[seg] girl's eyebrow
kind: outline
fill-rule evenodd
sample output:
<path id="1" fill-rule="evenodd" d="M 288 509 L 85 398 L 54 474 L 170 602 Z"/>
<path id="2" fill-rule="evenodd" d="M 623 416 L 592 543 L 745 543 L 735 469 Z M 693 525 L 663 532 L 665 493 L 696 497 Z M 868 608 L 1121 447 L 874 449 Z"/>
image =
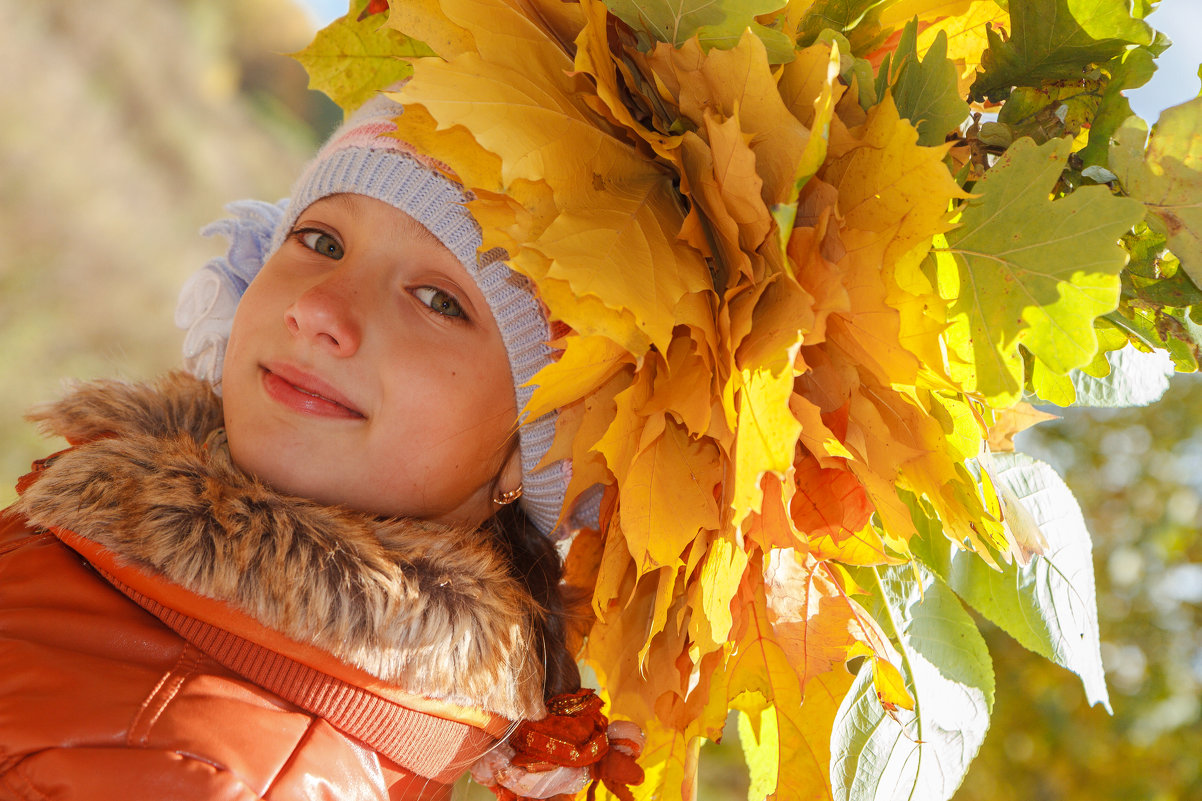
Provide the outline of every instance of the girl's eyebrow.
<path id="1" fill-rule="evenodd" d="M 444 243 L 411 215 L 404 212 L 404 226 L 412 235 L 423 239 L 432 244 L 445 247 Z M 337 193 L 326 197 L 332 202 L 339 204 L 344 212 L 348 214 L 354 214 L 355 210 L 354 203 L 351 198 L 351 193 Z"/>
<path id="2" fill-rule="evenodd" d="M 406 215 L 405 223 L 405 227 L 411 231 L 413 235 L 439 247 L 446 248 L 445 244 L 428 229 L 416 220 L 410 216 Z"/>
<path id="3" fill-rule="evenodd" d="M 349 193 L 337 193 L 328 196 L 324 199 L 341 206 L 341 210 L 349 215 L 355 212 L 354 204 Z"/>

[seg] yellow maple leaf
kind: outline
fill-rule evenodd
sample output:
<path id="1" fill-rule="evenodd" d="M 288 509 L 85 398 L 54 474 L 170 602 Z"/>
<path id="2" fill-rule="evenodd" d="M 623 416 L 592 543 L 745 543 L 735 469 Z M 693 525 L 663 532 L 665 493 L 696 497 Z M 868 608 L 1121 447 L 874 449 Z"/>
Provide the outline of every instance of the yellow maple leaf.
<path id="1" fill-rule="evenodd" d="M 634 357 L 645 353 L 651 345 L 651 339 L 638 325 L 632 313 L 625 308 L 615 308 L 594 295 L 578 295 L 569 283 L 550 275 L 553 261 L 538 250 L 522 246 L 517 253 L 511 255 L 508 263 L 518 272 L 534 280 L 539 288 L 540 298 L 553 317 L 564 322 L 579 334 L 604 337 L 621 345 Z"/>
<path id="2" fill-rule="evenodd" d="M 604 457 L 611 471 L 620 478 L 628 473 L 637 454 L 661 434 L 665 424 L 665 415 L 645 417 L 640 412 L 650 396 L 654 380 L 652 370 L 636 370 L 632 382 L 613 397 L 613 412 L 608 415 L 611 423 L 600 438 L 592 445 L 592 449 Z"/>
<path id="3" fill-rule="evenodd" d="M 644 725 L 646 740 L 642 761 L 646 764 L 644 786 L 671 788 L 682 798 L 696 798 L 697 767 L 701 743 L 699 738 L 690 738 L 678 729 L 653 721 Z"/>
<path id="4" fill-rule="evenodd" d="M 762 574 L 762 558 L 749 563 L 749 570 L 741 585 L 738 603 L 745 611 L 741 630 L 736 632 L 736 645 L 726 666 L 728 683 L 726 689 L 730 707 L 741 710 L 751 715 L 753 724 L 758 725 L 758 715 L 768 707 L 802 703 L 802 678 L 782 646 L 774 635 L 769 615 Z"/>
<path id="5" fill-rule="evenodd" d="M 548 462 L 561 458 L 571 458 L 573 466 L 572 477 L 566 492 L 565 508 L 570 508 L 572 501 L 595 485 L 605 486 L 611 483 L 612 477 L 604 455 L 593 448 L 613 426 L 617 411 L 616 397 L 630 386 L 632 371 L 627 367 L 615 374 L 592 394 L 574 403 L 561 408 L 556 424 L 556 436 L 544 461 Z"/>
<path id="6" fill-rule="evenodd" d="M 948 210 L 950 201 L 969 197 L 954 180 L 942 162 L 947 150 L 946 146 L 930 148 L 917 146 L 917 131 L 908 121 L 901 119 L 891 98 L 887 96 L 881 103 L 872 107 L 863 126 L 849 130 L 850 139 L 830 142 L 830 159 L 821 172 L 823 179 L 839 188 L 839 207 L 846 228 L 877 234 L 880 239 L 887 239 L 882 257 L 875 263 L 891 265 L 918 245 L 930 246 L 931 237 L 952 227 Z M 862 237 L 862 246 L 878 243 L 876 239 Z"/>
<path id="7" fill-rule="evenodd" d="M 841 667 L 812 678 L 808 684 L 803 703 L 797 707 L 779 705 L 767 708 L 760 714 L 758 728 L 752 725 L 748 716 L 741 714 L 739 722 L 740 741 L 750 772 L 749 798 L 780 798 L 792 801 L 833 801 L 834 797 L 830 784 L 830 733 L 838 708 L 852 681 L 852 675 Z"/>
<path id="8" fill-rule="evenodd" d="M 582 0 L 581 6 L 589 18 L 589 23 L 583 27 L 576 41 L 575 69 L 593 76 L 596 80 L 597 104 L 593 106 L 594 110 L 609 115 L 614 123 L 634 132 L 652 147 L 657 156 L 670 160 L 675 160 L 675 152 L 679 145 L 679 136 L 664 134 L 636 120 L 623 99 L 619 83 L 619 68 L 611 57 L 611 46 L 607 21 L 609 10 L 601 0 Z"/>
<path id="9" fill-rule="evenodd" d="M 387 26 L 424 43 L 442 58 L 449 58 L 474 49 L 474 40 L 469 30 L 454 23 L 444 12 L 441 0 L 408 0 L 402 3 L 390 3 Z"/>
<path id="10" fill-rule="evenodd" d="M 809 550 L 809 543 L 805 534 L 796 528 L 788 513 L 786 488 L 791 480 L 791 468 L 782 479 L 768 472 L 760 481 L 765 498 L 759 509 L 750 513 L 743 523 L 741 532 L 746 543 L 752 544 L 764 553 L 776 548 L 795 548 L 804 552 Z"/>
<path id="11" fill-rule="evenodd" d="M 711 115 L 706 115 L 706 129 L 709 141 L 690 131 L 681 139 L 682 191 L 692 199 L 693 205 L 683 225 L 682 236 L 697 250 L 711 254 L 719 266 L 718 288 L 728 287 L 742 275 L 753 280 L 763 276 L 762 261 L 755 252 L 766 236 L 770 227 L 770 217 L 759 196 L 761 180 L 756 172 L 755 156 L 747 146 L 736 119 L 719 122 Z"/>
<path id="12" fill-rule="evenodd" d="M 623 364 L 629 363 L 629 352 L 619 344 L 606 337 L 598 336 L 573 336 L 568 338 L 562 356 L 538 374 L 538 385 L 523 411 L 524 416 L 536 418 L 591 394 L 613 375 Z"/>
<path id="13" fill-rule="evenodd" d="M 470 132 L 478 144 L 501 158 L 501 182 L 507 186 L 519 180 L 547 183 L 561 211 L 535 241 L 526 244 L 550 261 L 544 276 L 565 283 L 577 297 L 594 297 L 631 314 L 638 328 L 664 351 L 670 340 L 676 306 L 684 294 L 709 287 L 709 274 L 699 254 L 676 241 L 682 218 L 668 177 L 627 142 L 614 136 L 579 98 L 588 92 L 584 76 L 572 72 L 566 54 L 537 28 L 499 5 L 488 30 L 472 29 L 478 52 L 463 52 L 449 60 L 425 59 L 415 65 L 414 78 L 397 93 L 403 102 L 422 105 L 437 122 L 440 130 L 460 126 Z M 528 269 L 520 254 L 514 258 L 515 268 Z M 457 8 L 464 0 L 446 0 L 442 6 Z M 514 54 L 515 41 L 531 49 Z M 579 330 L 586 321 L 567 321 Z"/>
<path id="14" fill-rule="evenodd" d="M 997 412 L 994 423 L 989 427 L 988 444 L 991 451 L 998 452 L 1012 452 L 1014 448 L 1013 436 L 1039 423 L 1059 419 L 1057 415 L 1044 412 L 1025 402 L 1020 402 L 1014 406 Z"/>
<path id="15" fill-rule="evenodd" d="M 682 219 L 671 195 L 671 182 L 661 175 L 648 175 L 644 181 L 612 186 L 604 195 L 611 203 L 580 210 L 564 210 L 531 247 L 553 260 L 547 277 L 565 281 L 578 296 L 592 296 L 631 312 L 639 329 L 662 351 L 666 351 L 671 340 L 677 304 L 685 293 L 706 291 L 710 286 L 709 274 L 699 254 L 674 240 Z"/>
<path id="16" fill-rule="evenodd" d="M 638 654 L 639 665 L 644 675 L 651 674 L 660 678 L 651 683 L 657 708 L 666 694 L 682 696 L 684 691 L 680 665 L 680 654 L 683 637 L 680 613 L 683 607 L 683 597 L 675 592 L 682 572 L 674 565 L 653 570 L 645 578 L 654 585 L 654 598 L 651 612 Z"/>
<path id="17" fill-rule="evenodd" d="M 790 366 L 776 373 L 768 369 L 744 370 L 737 374 L 740 426 L 736 435 L 733 490 L 731 504 L 733 511 L 732 523 L 737 527 L 750 512 L 759 508 L 762 495 L 760 480 L 766 472 L 782 475 L 792 464 L 795 446 L 801 427 L 789 410 L 789 399 L 793 391 L 793 373 Z"/>
<path id="18" fill-rule="evenodd" d="M 675 336 L 670 344 L 662 369 L 657 370 L 652 392 L 642 411 L 649 416 L 661 413 L 672 414 L 695 438 L 710 434 L 713 417 L 717 378 L 712 360 L 706 358 L 708 352 L 691 336 Z M 648 354 L 647 359 L 658 358 L 658 354 Z"/>
<path id="19" fill-rule="evenodd" d="M 974 0 L 898 0 L 882 10 L 879 17 L 880 25 L 888 27 L 902 26 L 916 16 L 920 23 L 941 17 L 963 15 Z"/>
<path id="20" fill-rule="evenodd" d="M 635 656 L 628 658 L 624 656 L 616 661 L 599 661 L 594 664 L 600 669 L 603 664 L 606 670 L 620 671 L 627 681 L 636 680 L 641 668 L 637 654 L 642 646 L 642 638 L 631 644 L 629 636 L 624 642 L 620 634 L 623 628 L 644 633 L 640 624 L 630 628 L 630 619 L 644 625 L 645 620 L 637 617 L 641 609 L 639 604 L 625 617 L 635 588 L 639 583 L 635 568 L 620 530 L 620 523 L 611 516 L 607 524 L 601 558 L 597 566 L 596 590 L 593 595 L 592 604 L 596 619 L 586 643 L 586 656 L 625 653 L 624 649 L 633 644 Z M 631 708 L 628 713 L 638 719 L 639 711 L 646 703 Z M 606 632 L 610 632 L 614 635 L 606 638 Z M 648 599 L 655 598 L 653 592 Z"/>
<path id="21" fill-rule="evenodd" d="M 729 346 L 734 352 L 735 365 L 742 370 L 767 369 L 775 372 L 794 365 L 799 346 L 813 324 L 815 316 L 813 311 L 814 299 L 798 282 L 788 275 L 779 272 L 730 300 L 730 325 Z"/>
<path id="22" fill-rule="evenodd" d="M 948 15 L 920 31 L 917 43 L 917 54 L 923 58 L 941 32 L 947 34 L 948 58 L 956 64 L 958 75 L 958 89 L 961 97 L 966 97 L 980 65 L 982 56 L 988 46 L 987 28 L 1010 30 L 1010 13 L 993 0 L 973 0 L 962 13 Z"/>
<path id="23" fill-rule="evenodd" d="M 765 589 L 768 608 L 768 619 L 778 642 L 799 676 L 803 692 L 809 677 L 822 674 L 847 661 L 858 643 L 873 652 L 889 639 L 863 608 L 850 597 L 830 565 L 815 559 L 811 554 L 801 555 L 787 549 L 772 552 L 765 568 Z"/>
<path id="24" fill-rule="evenodd" d="M 501 181 L 500 158 L 482 147 L 470 133 L 461 127 L 438 130 L 437 123 L 425 108 L 418 105 L 410 105 L 395 121 L 397 128 L 395 137 L 410 144 L 418 151 L 439 154 L 435 164 L 447 164 L 451 169 L 451 176 L 469 185 L 493 192 L 498 192 L 504 189 Z M 400 99 L 395 91 L 386 93 L 391 99 Z"/>
<path id="25" fill-rule="evenodd" d="M 714 490 L 718 455 L 716 447 L 710 442 L 693 440 L 679 424 L 668 420 L 660 436 L 637 453 L 619 484 L 622 494 L 619 514 L 631 553 L 642 571 L 656 566 L 676 566 L 685 547 L 697 537 L 699 530 L 719 528 L 719 515 Z"/>
<path id="26" fill-rule="evenodd" d="M 584 657 L 597 673 L 598 681 L 610 699 L 610 705 L 641 725 L 655 719 L 655 699 L 664 691 L 679 691 L 679 682 L 675 676 L 649 675 L 643 670 L 640 652 L 644 649 L 657 595 L 658 578 L 654 575 L 646 575 L 640 580 L 633 580 L 632 571 L 625 570 L 630 564 L 628 555 L 621 562 L 627 580 L 620 579 L 611 584 L 620 592 L 597 609 L 598 598 L 593 598 L 597 619 L 591 628 L 585 646 Z M 614 545 L 611 536 L 605 544 L 598 572 L 598 586 L 611 586 L 610 582 L 604 582 L 605 572 L 610 566 L 608 559 L 611 553 L 625 550 L 622 544 Z"/>
<path id="27" fill-rule="evenodd" d="M 718 650 L 728 640 L 735 621 L 731 607 L 748 563 L 748 554 L 739 544 L 732 533 L 714 534 L 708 541 L 698 575 L 688 588 L 689 607 L 694 610 L 689 621 L 690 641 L 695 643 L 701 654 Z"/>
<path id="28" fill-rule="evenodd" d="M 786 199 L 793 184 L 797 154 L 802 153 L 811 138 L 811 131 L 786 104 L 780 93 L 776 77 L 767 62 L 762 42 L 750 32 L 745 32 L 735 48 L 703 51 L 699 43 L 692 39 L 679 48 L 659 47 L 647 61 L 674 97 L 682 115 L 697 129 L 705 128 L 707 114 L 724 120 L 735 119 L 755 157 L 756 168 L 762 183 L 760 196 L 767 207 Z M 811 107 L 822 92 L 815 84 L 813 97 L 807 97 Z"/>
<path id="29" fill-rule="evenodd" d="M 410 75 L 411 66 L 398 56 L 428 56 L 432 52 L 419 40 L 414 40 L 382 25 L 382 18 L 374 15 L 361 19 L 349 13 L 317 33 L 312 43 L 292 56 L 305 67 L 309 75 L 309 88 L 324 92 L 346 112 L 355 109 L 384 87 L 390 86 Z M 353 3 L 352 11 L 364 8 L 364 2 Z"/>
<path id="30" fill-rule="evenodd" d="M 763 583 L 752 574 L 742 590 L 740 604 L 748 613 L 727 667 L 729 705 L 747 714 L 747 722 L 757 738 L 751 751 L 760 755 L 754 775 L 760 788 L 769 796 L 805 799 L 831 799 L 829 780 L 829 731 L 837 709 L 851 681 L 850 675 L 841 668 L 803 676 L 800 668 L 806 661 L 782 646 L 782 642 L 775 634 Z M 748 567 L 760 569 L 754 562 Z"/>
<path id="31" fill-rule="evenodd" d="M 887 546 L 880 532 L 873 525 L 867 525 L 849 536 L 838 538 L 830 534 L 815 535 L 809 539 L 809 551 L 816 559 L 848 565 L 869 566 L 900 564 L 905 560 L 898 557 L 897 552 Z M 895 508 L 891 498 L 886 508 L 891 511 Z"/>

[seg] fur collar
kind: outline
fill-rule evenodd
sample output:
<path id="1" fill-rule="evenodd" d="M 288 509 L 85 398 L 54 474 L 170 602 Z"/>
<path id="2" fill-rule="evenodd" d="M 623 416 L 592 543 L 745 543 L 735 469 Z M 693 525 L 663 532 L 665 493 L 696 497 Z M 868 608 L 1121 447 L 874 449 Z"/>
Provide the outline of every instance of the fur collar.
<path id="1" fill-rule="evenodd" d="M 385 520 L 280 494 L 235 467 L 225 447 L 220 400 L 205 383 L 177 372 L 149 386 L 100 381 L 80 386 L 68 397 L 30 415 L 44 430 L 81 445 L 59 457 L 24 494 L 16 506 L 35 526 L 58 526 L 78 533 L 192 591 L 224 601 L 293 639 L 316 644 L 344 661 L 411 692 L 497 713 L 511 719 L 542 717 L 543 671 L 531 639 L 532 623 L 539 610 L 524 588 L 508 574 L 504 559 L 483 533 L 404 519 Z"/>

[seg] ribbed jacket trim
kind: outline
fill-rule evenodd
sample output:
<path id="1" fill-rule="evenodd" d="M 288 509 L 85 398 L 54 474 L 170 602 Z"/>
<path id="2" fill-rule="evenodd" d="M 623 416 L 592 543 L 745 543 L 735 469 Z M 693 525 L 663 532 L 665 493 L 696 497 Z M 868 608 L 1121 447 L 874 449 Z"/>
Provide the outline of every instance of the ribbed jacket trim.
<path id="1" fill-rule="evenodd" d="M 124 584 L 113 575 L 100 571 L 108 582 L 187 641 L 231 671 L 308 712 L 321 717 L 343 733 L 358 740 L 400 766 L 434 782 L 450 784 L 495 743 L 494 737 L 475 727 L 412 710 L 298 662 L 213 625 L 180 613 Z"/>

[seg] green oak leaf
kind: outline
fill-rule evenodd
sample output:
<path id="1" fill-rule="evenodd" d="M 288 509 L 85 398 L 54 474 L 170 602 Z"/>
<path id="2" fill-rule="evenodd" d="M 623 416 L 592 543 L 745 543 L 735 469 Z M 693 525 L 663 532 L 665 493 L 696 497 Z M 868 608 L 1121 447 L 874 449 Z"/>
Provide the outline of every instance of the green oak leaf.
<path id="1" fill-rule="evenodd" d="M 1004 630 L 1025 647 L 1080 676 L 1089 702 L 1110 708 L 1101 657 L 1091 539 L 1076 499 L 1052 466 L 1020 453 L 1002 453 L 989 455 L 989 474 L 1005 504 L 1020 504 L 1026 513 L 1006 512 L 1009 520 L 1021 521 L 1020 526 L 1035 526 L 1047 545 L 1024 566 L 1016 559 L 996 570 L 975 555 L 946 542 L 937 531 L 911 542 L 919 559 L 944 580 L 967 605 Z M 1030 531 L 1021 533 L 1030 541 Z"/>
<path id="2" fill-rule="evenodd" d="M 786 5 L 786 0 L 675 0 L 603 0 L 606 8 L 642 36 L 644 43 L 665 42 L 677 47 L 696 35 L 705 47 L 729 48 L 735 46 L 746 29 L 750 28 L 764 43 L 771 63 L 780 63 L 792 58 L 792 44 L 784 35 L 757 22 L 755 17 L 777 11 Z"/>
<path id="3" fill-rule="evenodd" d="M 956 67 L 947 56 L 947 35 L 941 30 L 924 57 L 920 62 L 917 51 L 917 19 L 912 19 L 904 28 L 897 47 L 891 55 L 886 56 L 880 68 L 876 89 L 876 97 L 883 97 L 886 86 L 890 86 L 900 116 L 910 121 L 919 132 L 918 145 L 935 146 L 944 143 L 947 134 L 960 126 L 968 116 L 969 106 L 959 95 Z"/>
<path id="4" fill-rule="evenodd" d="M 1063 407 L 1071 406 L 1075 403 L 1076 395 L 1073 383 L 1069 375 L 1057 373 L 1049 368 L 1041 361 L 1036 359 L 1028 353 L 1027 357 L 1030 363 L 1029 391 L 1040 401 Z"/>
<path id="5" fill-rule="evenodd" d="M 1126 51 L 1103 67 L 1110 77 L 1103 91 L 1101 101 L 1090 125 L 1087 145 L 1078 154 L 1084 165 L 1108 166 L 1108 155 L 1111 138 L 1123 123 L 1135 114 L 1124 92 L 1144 86 L 1152 77 L 1157 67 L 1153 53 L 1147 48 L 1139 47 Z"/>
<path id="6" fill-rule="evenodd" d="M 1110 168 L 1118 177 L 1126 193 L 1145 204 L 1151 216 L 1149 221 L 1156 221 L 1167 236 L 1167 244 L 1194 283 L 1202 285 L 1202 98 L 1197 98 L 1164 111 L 1148 138 L 1146 123 L 1137 117 L 1129 119 L 1119 128 L 1110 151 Z"/>
<path id="7" fill-rule="evenodd" d="M 1139 202 L 1115 197 L 1103 186 L 1084 187 L 1059 200 L 1049 198 L 1067 161 L 1073 141 L 1059 138 L 1038 146 L 1027 137 L 1016 141 L 972 190 L 979 195 L 964 204 L 958 227 L 946 234 L 946 246 L 934 249 L 940 293 L 952 300 L 947 343 L 967 365 L 961 377 L 970 390 L 983 394 L 995 405 L 1007 405 L 1019 399 L 1024 371 L 1019 344 L 1060 375 L 1090 362 L 1098 349 L 1093 320 L 1117 307 L 1120 289 L 1119 273 L 1127 259 L 1117 240 L 1144 216 Z"/>
<path id="8" fill-rule="evenodd" d="M 1197 370 L 1202 351 L 1202 328 L 1192 318 L 1202 317 L 1202 292 L 1190 278 L 1175 255 L 1166 248 L 1167 236 L 1141 222 L 1122 239 L 1131 258 L 1122 274 L 1122 298 L 1118 311 L 1106 317 L 1109 325 L 1142 350 L 1161 348 L 1167 350 L 1178 372 L 1192 372 Z"/>
<path id="9" fill-rule="evenodd" d="M 989 44 L 982 57 L 982 69 L 970 90 L 972 100 L 1004 100 L 1015 86 L 1040 87 L 1044 81 L 1080 78 L 1087 66 L 1107 62 L 1125 50 L 1128 44 L 1149 45 L 1154 41 L 1154 31 L 1145 21 L 1132 17 L 1128 0 L 1010 0 L 1011 32 L 1006 40 L 997 31 L 989 30 L 987 36 Z"/>
<path id="10" fill-rule="evenodd" d="M 358 22 L 356 18 L 367 2 L 358 0 L 348 13 L 317 33 L 309 46 L 291 55 L 304 66 L 309 76 L 309 88 L 323 92 L 348 113 L 357 108 L 379 91 L 412 75 L 411 65 L 397 56 L 430 56 L 435 54 L 425 45 L 383 25 L 384 16 L 377 14 Z"/>
<path id="11" fill-rule="evenodd" d="M 836 714 L 831 737 L 831 785 L 835 801 L 901 801 L 905 799 L 947 801 L 958 788 L 987 731 L 994 698 L 994 673 L 986 645 L 974 622 L 954 594 L 928 571 L 915 564 L 857 572 L 857 577 L 870 594 L 869 611 L 900 644 L 902 674 L 916 705 L 912 712 L 901 709 L 887 713 L 877 698 L 870 668 L 863 666 Z"/>
<path id="12" fill-rule="evenodd" d="M 1194 320 L 1198 313 L 1191 309 L 1159 308 L 1138 303 L 1123 303 L 1117 311 L 1107 315 L 1104 319 L 1125 332 L 1131 341 L 1140 347 L 1166 350 L 1178 372 L 1197 372 L 1202 366 L 1202 320 Z"/>
<path id="13" fill-rule="evenodd" d="M 1103 317 L 1094 323 L 1099 342 L 1099 350 L 1090 364 L 1061 375 L 1053 372 L 1041 362 L 1028 356 L 1030 375 L 1027 401 L 1033 403 L 1047 403 L 1062 407 L 1088 407 L 1121 408 L 1148 405 L 1160 399 L 1168 389 L 1169 381 L 1177 366 L 1168 348 L 1147 349 L 1147 344 L 1130 336 Z"/>
<path id="14" fill-rule="evenodd" d="M 1084 128 L 1089 126 L 1099 107 L 1103 96 L 1103 81 L 1100 75 L 1071 81 L 1048 82 L 1039 88 L 1019 87 L 1014 90 L 998 114 L 998 123 L 1009 126 L 1013 140 L 1028 135 L 1039 144 L 1063 136 L 1075 136 Z"/>
<path id="15" fill-rule="evenodd" d="M 1180 261 L 1167 247 L 1167 236 L 1162 232 L 1153 230 L 1147 225 L 1141 222 L 1121 240 L 1129 255 L 1129 262 L 1122 275 L 1122 302 L 1139 304 L 1145 308 L 1162 309 L 1185 309 L 1196 306 L 1202 308 L 1202 292 L 1182 268 Z"/>
<path id="16" fill-rule="evenodd" d="M 1123 298 L 1128 298 L 1153 307 L 1187 308 L 1199 305 L 1202 301 L 1202 293 L 1183 270 L 1163 279 L 1150 280 L 1128 273 L 1123 273 Z M 1166 262 L 1176 262 L 1175 258 L 1166 250 Z"/>
<path id="17" fill-rule="evenodd" d="M 1177 258 L 1167 251 L 1167 238 L 1163 232 L 1154 231 L 1145 223 L 1138 223 L 1122 240 L 1123 245 L 1129 254 L 1129 261 L 1125 273 L 1147 279 L 1157 279 L 1178 275 L 1180 266 Z"/>

